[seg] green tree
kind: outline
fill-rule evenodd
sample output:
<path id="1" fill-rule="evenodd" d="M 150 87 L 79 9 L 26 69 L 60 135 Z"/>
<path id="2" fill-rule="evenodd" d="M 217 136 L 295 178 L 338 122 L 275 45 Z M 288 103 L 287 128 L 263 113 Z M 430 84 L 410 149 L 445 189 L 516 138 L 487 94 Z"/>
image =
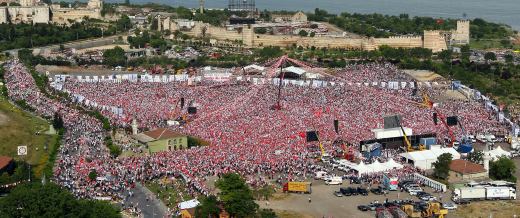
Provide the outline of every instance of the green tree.
<path id="1" fill-rule="evenodd" d="M 256 28 L 254 29 L 256 34 L 265 34 L 267 33 L 267 29 L 264 27 L 258 27 L 260 28 Z"/>
<path id="2" fill-rule="evenodd" d="M 504 58 L 507 64 L 508 63 L 512 63 L 514 60 L 514 56 L 511 54 L 506 54 L 504 57 Z"/>
<path id="3" fill-rule="evenodd" d="M 56 129 L 60 129 L 64 128 L 64 123 L 62 117 L 56 112 L 55 112 L 53 120 L 53 127 Z"/>
<path id="4" fill-rule="evenodd" d="M 487 62 L 491 61 L 495 61 L 497 58 L 495 53 L 493 52 L 487 52 L 486 54 L 485 52 L 484 58 L 486 61 Z"/>
<path id="5" fill-rule="evenodd" d="M 449 153 L 444 153 L 438 157 L 437 161 L 432 164 L 434 168 L 434 176 L 441 179 L 447 179 L 447 178 L 449 175 L 449 167 L 451 163 L 452 159 L 452 155 Z"/>
<path id="6" fill-rule="evenodd" d="M 250 189 L 242 178 L 238 174 L 234 173 L 230 173 L 228 174 L 224 174 L 216 183 L 216 187 L 218 187 L 221 191 L 219 195 L 220 199 L 223 201 L 225 209 L 231 216 L 238 217 L 248 217 L 253 216 L 256 212 L 259 206 L 255 203 Z"/>
<path id="7" fill-rule="evenodd" d="M 97 172 L 94 170 L 93 170 L 89 172 L 88 176 L 90 180 L 96 180 L 97 176 Z"/>
<path id="8" fill-rule="evenodd" d="M 27 183 L 19 185 L 5 198 L 0 198 L 0 214 L 4 217 L 104 217 L 109 218 L 122 217 L 117 210 L 107 202 L 84 200 L 78 201 L 72 194 L 53 183 L 47 183 L 45 186 L 37 182 L 35 183 Z"/>
<path id="9" fill-rule="evenodd" d="M 315 37 L 315 32 L 312 32 L 308 35 L 311 37 Z"/>
<path id="10" fill-rule="evenodd" d="M 483 161 L 483 157 L 484 153 L 481 151 L 476 151 L 469 153 L 467 157 L 468 161 L 478 164 L 481 164 Z"/>
<path id="11" fill-rule="evenodd" d="M 504 156 L 498 159 L 498 160 L 490 162 L 490 169 L 489 174 L 492 179 L 497 180 L 503 180 L 511 182 L 516 182 L 516 177 L 514 176 L 516 169 L 516 167 L 514 161 Z"/>
<path id="12" fill-rule="evenodd" d="M 121 47 L 117 46 L 115 48 L 106 50 L 103 54 L 105 64 L 111 66 L 118 66 L 125 65 L 126 59 L 125 53 L 123 49 Z"/>
<path id="13" fill-rule="evenodd" d="M 260 218 L 276 218 L 278 217 L 272 209 L 261 209 L 258 214 Z"/>
<path id="14" fill-rule="evenodd" d="M 304 30 L 300 30 L 298 34 L 300 36 L 304 37 L 308 36 L 308 32 Z"/>
<path id="15" fill-rule="evenodd" d="M 211 195 L 207 197 L 202 197 L 200 200 L 200 204 L 196 209 L 196 217 L 207 217 L 209 218 L 214 217 L 218 217 L 220 213 L 220 209 L 218 206 L 218 201 L 216 197 L 217 196 Z"/>

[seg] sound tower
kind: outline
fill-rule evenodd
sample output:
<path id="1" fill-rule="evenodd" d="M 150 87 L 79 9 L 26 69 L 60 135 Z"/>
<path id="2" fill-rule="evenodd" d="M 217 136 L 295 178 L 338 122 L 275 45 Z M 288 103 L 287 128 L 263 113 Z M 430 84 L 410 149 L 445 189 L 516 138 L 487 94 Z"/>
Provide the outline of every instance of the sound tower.
<path id="1" fill-rule="evenodd" d="M 188 114 L 196 114 L 197 112 L 197 108 L 195 107 L 188 107 Z"/>
<path id="2" fill-rule="evenodd" d="M 183 97 L 180 99 L 181 109 L 184 107 L 185 101 L 184 97 Z"/>
<path id="3" fill-rule="evenodd" d="M 433 121 L 436 126 L 438 123 L 438 117 L 436 112 L 434 112 L 433 115 Z"/>
<path id="4" fill-rule="evenodd" d="M 306 140 L 307 142 L 311 142 L 318 141 L 318 132 L 316 131 L 307 131 L 306 134 Z"/>
<path id="5" fill-rule="evenodd" d="M 334 128 L 336 133 L 339 134 L 339 121 L 338 120 L 334 120 Z"/>
<path id="6" fill-rule="evenodd" d="M 456 126 L 458 124 L 458 120 L 457 116 L 449 116 L 451 117 L 447 117 L 447 121 L 446 121 L 448 126 Z"/>

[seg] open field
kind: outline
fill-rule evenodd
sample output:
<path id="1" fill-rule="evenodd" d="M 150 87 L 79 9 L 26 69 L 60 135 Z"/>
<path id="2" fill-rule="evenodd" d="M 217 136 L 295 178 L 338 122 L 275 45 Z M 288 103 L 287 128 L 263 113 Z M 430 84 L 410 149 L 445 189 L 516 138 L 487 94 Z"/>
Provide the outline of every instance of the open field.
<path id="1" fill-rule="evenodd" d="M 468 205 L 461 206 L 455 211 L 451 217 L 464 218 L 485 218 L 489 217 L 498 218 L 507 218 L 516 217 L 520 216 L 520 201 L 483 201 L 481 202 L 474 202 Z"/>
<path id="2" fill-rule="evenodd" d="M 4 97 L 0 97 L 0 155 L 15 157 L 15 159 L 22 159 L 17 156 L 17 146 L 22 145 L 28 145 L 28 154 L 27 161 L 36 168 L 34 168 L 35 176 L 39 176 L 45 165 L 49 157 L 48 152 L 52 149 L 50 146 L 54 146 L 57 135 L 46 135 L 43 133 L 49 129 L 49 123 L 44 120 L 23 111 L 9 103 Z M 45 151 L 45 145 L 49 147 Z"/>

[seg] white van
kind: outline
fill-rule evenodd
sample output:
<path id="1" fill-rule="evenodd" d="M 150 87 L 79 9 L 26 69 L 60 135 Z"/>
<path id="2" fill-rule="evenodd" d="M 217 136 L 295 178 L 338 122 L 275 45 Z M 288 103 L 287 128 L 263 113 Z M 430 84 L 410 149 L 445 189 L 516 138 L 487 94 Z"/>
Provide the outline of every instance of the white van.
<path id="1" fill-rule="evenodd" d="M 328 178 L 325 182 L 325 184 L 330 185 L 341 185 L 343 181 L 342 182 L 342 177 L 338 177 L 336 176 L 337 177 L 332 177 Z"/>
<path id="2" fill-rule="evenodd" d="M 327 172 L 323 171 L 320 171 L 316 172 L 316 174 L 314 178 L 318 180 L 321 179 L 325 178 L 327 176 Z"/>

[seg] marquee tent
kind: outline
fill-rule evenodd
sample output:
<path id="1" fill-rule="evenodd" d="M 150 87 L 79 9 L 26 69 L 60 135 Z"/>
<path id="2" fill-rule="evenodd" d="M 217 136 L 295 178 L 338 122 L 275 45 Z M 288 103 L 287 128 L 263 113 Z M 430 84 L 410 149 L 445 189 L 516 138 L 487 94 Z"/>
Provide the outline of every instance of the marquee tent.
<path id="1" fill-rule="evenodd" d="M 439 156 L 445 153 L 449 153 L 452 154 L 453 159 L 460 159 L 460 154 L 453 148 L 433 148 L 430 150 L 416 151 L 412 152 L 408 152 L 400 154 L 400 156 L 404 158 L 409 163 L 413 163 L 414 166 L 420 168 L 418 169 L 427 170 L 432 169 L 432 164 L 436 161 Z"/>

